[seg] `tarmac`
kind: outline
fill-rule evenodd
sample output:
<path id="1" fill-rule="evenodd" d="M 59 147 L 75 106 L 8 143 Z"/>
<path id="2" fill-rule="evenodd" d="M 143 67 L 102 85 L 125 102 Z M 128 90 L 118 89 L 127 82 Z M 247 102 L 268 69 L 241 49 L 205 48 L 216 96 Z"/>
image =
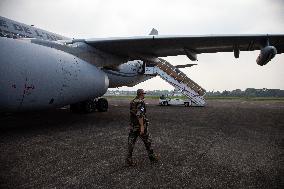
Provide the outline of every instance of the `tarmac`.
<path id="1" fill-rule="evenodd" d="M 155 150 L 161 157 L 160 163 L 151 164 L 142 141 L 138 139 L 134 153 L 134 158 L 138 163 L 133 167 L 127 167 L 124 162 L 127 148 L 127 142 L 129 119 L 129 100 L 109 100 L 109 111 L 103 113 L 97 112 L 89 114 L 71 114 L 68 109 L 62 109 L 37 112 L 10 114 L 1 114 L 0 122 L 0 188 L 284 188 L 284 173 L 283 168 L 284 156 L 284 102 L 270 101 L 222 100 L 209 100 L 207 107 L 158 106 L 156 100 L 149 100 L 145 99 L 148 104 L 147 114 L 150 121 L 150 131 Z"/>

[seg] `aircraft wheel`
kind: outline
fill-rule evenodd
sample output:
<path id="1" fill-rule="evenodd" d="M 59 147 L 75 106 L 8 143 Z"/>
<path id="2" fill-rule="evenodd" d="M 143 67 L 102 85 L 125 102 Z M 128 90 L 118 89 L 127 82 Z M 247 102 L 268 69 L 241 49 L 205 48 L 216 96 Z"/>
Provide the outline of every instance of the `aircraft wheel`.
<path id="1" fill-rule="evenodd" d="M 164 104 L 164 106 L 168 106 L 168 102 L 166 101 L 162 104 Z"/>
<path id="2" fill-rule="evenodd" d="M 82 107 L 84 113 L 90 113 L 94 111 L 95 109 L 95 104 L 94 100 L 88 100 L 83 102 L 82 101 L 82 105 L 83 109 Z"/>
<path id="3" fill-rule="evenodd" d="M 71 104 L 70 107 L 70 111 L 74 113 L 80 113 L 81 109 L 80 107 L 80 103 L 75 103 L 77 104 Z"/>
<path id="4" fill-rule="evenodd" d="M 99 98 L 101 99 L 98 99 L 97 104 L 97 108 L 99 112 L 106 112 L 108 109 L 108 103 L 107 99 L 103 98 Z"/>
<path id="5" fill-rule="evenodd" d="M 70 111 L 74 113 L 90 113 L 94 111 L 95 109 L 95 102 L 92 98 L 92 100 L 88 100 L 73 104 L 70 105 Z"/>

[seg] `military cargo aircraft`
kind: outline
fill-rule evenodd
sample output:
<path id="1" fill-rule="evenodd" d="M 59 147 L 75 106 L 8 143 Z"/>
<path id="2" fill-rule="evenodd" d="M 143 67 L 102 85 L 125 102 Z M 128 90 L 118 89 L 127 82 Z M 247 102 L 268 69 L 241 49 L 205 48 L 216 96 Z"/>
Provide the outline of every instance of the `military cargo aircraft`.
<path id="1" fill-rule="evenodd" d="M 0 18 L 0 111 L 21 111 L 38 110 L 61 107 L 69 104 L 74 112 L 90 112 L 95 108 L 101 111 L 106 111 L 108 104 L 106 99 L 100 97 L 104 95 L 108 88 L 114 88 L 124 86 L 132 86 L 156 76 L 145 74 L 145 67 L 158 65 L 161 61 L 161 57 L 182 55 L 186 55 L 192 61 L 197 61 L 197 55 L 203 53 L 232 52 L 235 58 L 239 57 L 240 51 L 249 51 L 260 50 L 260 54 L 256 61 L 258 65 L 262 66 L 266 64 L 276 55 L 284 52 L 284 34 L 246 35 L 219 35 L 197 36 L 160 36 L 154 28 L 148 36 L 80 39 L 69 38 L 9 19 L 1 16 Z"/>

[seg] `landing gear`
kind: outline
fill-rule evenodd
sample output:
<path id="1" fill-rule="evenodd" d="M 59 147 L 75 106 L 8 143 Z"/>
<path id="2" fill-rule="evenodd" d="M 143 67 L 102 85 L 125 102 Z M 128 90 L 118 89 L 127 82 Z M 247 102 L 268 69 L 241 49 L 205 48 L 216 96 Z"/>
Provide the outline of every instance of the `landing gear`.
<path id="1" fill-rule="evenodd" d="M 93 112 L 97 109 L 100 112 L 106 112 L 108 109 L 108 103 L 107 99 L 103 98 L 98 98 L 100 99 L 92 99 L 80 102 L 75 104 L 71 104 L 70 107 L 71 112 L 76 113 L 89 113 Z"/>
<path id="2" fill-rule="evenodd" d="M 98 100 L 96 105 L 99 112 L 106 112 L 108 109 L 108 102 L 105 98 L 102 98 L 98 99 Z"/>

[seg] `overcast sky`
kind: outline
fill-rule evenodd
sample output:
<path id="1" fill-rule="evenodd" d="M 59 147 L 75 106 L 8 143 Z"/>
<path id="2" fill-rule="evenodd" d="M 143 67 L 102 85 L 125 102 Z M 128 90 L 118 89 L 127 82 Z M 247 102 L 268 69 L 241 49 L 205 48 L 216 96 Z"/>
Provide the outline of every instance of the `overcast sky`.
<path id="1" fill-rule="evenodd" d="M 159 35 L 189 35 L 212 34 L 255 34 L 280 33 L 284 34 L 284 0 L 176 0 L 144 0 L 142 1 L 130 0 L 32 0 L 0 0 L 0 15 L 14 20 L 28 24 L 33 24 L 37 27 L 63 35 L 75 38 L 86 38 L 132 36 L 147 35 L 153 27 L 159 30 Z M 260 52 L 257 51 L 253 52 L 241 52 L 239 59 L 235 59 L 232 53 L 225 53 L 205 54 L 199 55 L 198 65 L 191 68 L 183 69 L 188 76 L 207 90 L 220 90 L 245 89 L 250 87 L 257 88 L 277 88 L 284 89 L 284 54 L 278 55 L 267 65 L 262 67 L 258 66 L 255 61 Z M 147 90 L 160 89 L 174 89 L 160 78 L 155 78 L 136 86 L 131 89 L 143 88 Z M 184 56 L 165 58 L 174 65 L 192 63 Z"/>

